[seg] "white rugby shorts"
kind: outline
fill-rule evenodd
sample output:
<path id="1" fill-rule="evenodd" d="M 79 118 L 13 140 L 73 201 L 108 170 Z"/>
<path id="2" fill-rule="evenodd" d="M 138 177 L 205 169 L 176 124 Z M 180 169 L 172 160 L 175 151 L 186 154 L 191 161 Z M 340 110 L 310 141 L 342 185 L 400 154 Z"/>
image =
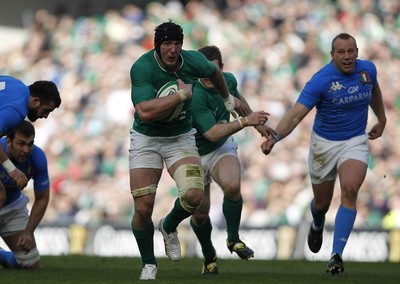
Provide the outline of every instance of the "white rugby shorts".
<path id="1" fill-rule="evenodd" d="M 201 161 L 203 166 L 204 172 L 204 181 L 205 185 L 210 184 L 212 181 L 211 172 L 214 167 L 218 161 L 220 159 L 224 156 L 238 156 L 237 149 L 238 151 L 238 145 L 234 140 L 232 136 L 225 141 L 225 143 L 218 148 L 211 152 L 205 155 L 201 155 Z"/>
<path id="2" fill-rule="evenodd" d="M 16 232 L 22 231 L 26 228 L 29 218 L 29 212 L 27 206 L 29 199 L 24 194 L 20 194 L 22 195 L 17 199 L 11 203 L 5 206 L 0 209 L 0 236 L 3 237 L 13 234 Z"/>
<path id="3" fill-rule="evenodd" d="M 195 141 L 195 135 L 196 131 L 193 127 L 191 131 L 177 136 L 169 137 L 152 137 L 145 135 L 131 129 L 130 134 L 129 165 L 129 169 L 144 168 L 163 169 L 163 161 L 165 161 L 167 169 L 177 161 L 183 158 L 190 157 L 199 157 L 198 150 Z"/>
<path id="4" fill-rule="evenodd" d="M 311 181 L 314 184 L 319 184 L 324 181 L 336 179 L 339 166 L 345 161 L 351 159 L 355 159 L 368 164 L 368 158 L 369 154 L 368 145 L 368 138 L 367 134 L 354 137 L 348 140 L 338 141 L 331 141 L 323 138 L 313 132 L 311 136 L 311 140 L 309 149 L 308 164 Z"/>

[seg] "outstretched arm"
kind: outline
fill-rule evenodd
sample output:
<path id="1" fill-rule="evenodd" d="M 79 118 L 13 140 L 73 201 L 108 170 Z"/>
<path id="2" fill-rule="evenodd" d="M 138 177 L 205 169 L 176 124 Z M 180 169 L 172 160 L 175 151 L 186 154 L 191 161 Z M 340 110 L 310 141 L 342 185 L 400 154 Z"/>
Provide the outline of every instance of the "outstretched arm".
<path id="1" fill-rule="evenodd" d="M 254 125 L 255 129 L 261 134 L 261 136 L 267 137 L 273 135 L 273 129 L 265 124 L 260 125 L 259 123 L 258 125 Z M 242 102 L 246 109 L 246 113 L 240 115 L 244 116 L 248 115 L 253 112 L 250 106 L 244 96 L 240 95 L 239 95 L 238 99 Z M 271 114 L 267 113 L 268 116 Z M 268 118 L 267 116 L 267 120 L 268 122 Z"/>
<path id="2" fill-rule="evenodd" d="M 261 148 L 264 154 L 268 155 L 271 151 L 276 142 L 283 139 L 291 133 L 309 112 L 310 110 L 300 103 L 296 102 L 294 106 L 290 109 L 280 121 L 275 129 L 275 135 L 268 137 L 266 141 L 261 144 Z"/>
<path id="3" fill-rule="evenodd" d="M 215 142 L 223 138 L 231 135 L 239 131 L 245 127 L 250 126 L 264 125 L 267 120 L 269 114 L 263 111 L 253 112 L 247 116 L 243 117 L 239 117 L 235 120 L 230 122 L 224 123 L 220 123 L 216 124 L 210 129 L 203 134 L 205 138 L 212 142 Z"/>

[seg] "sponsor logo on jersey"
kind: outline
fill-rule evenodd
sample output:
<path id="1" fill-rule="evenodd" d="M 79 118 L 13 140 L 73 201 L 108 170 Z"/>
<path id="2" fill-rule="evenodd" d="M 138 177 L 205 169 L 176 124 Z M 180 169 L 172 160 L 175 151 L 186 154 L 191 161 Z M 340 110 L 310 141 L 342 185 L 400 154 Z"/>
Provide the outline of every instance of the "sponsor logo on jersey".
<path id="1" fill-rule="evenodd" d="M 356 86 L 352 86 L 348 88 L 348 93 L 351 94 L 357 92 L 358 92 L 358 90 L 359 86 L 357 84 Z"/>
<path id="2" fill-rule="evenodd" d="M 344 97 L 336 98 L 332 99 L 332 103 L 338 105 L 348 104 L 355 103 L 366 100 L 370 100 L 371 96 L 371 91 L 366 91 L 368 92 L 358 93 L 359 94 Z"/>
<path id="3" fill-rule="evenodd" d="M 217 116 L 218 106 L 217 108 L 216 106 L 216 109 L 212 111 L 213 114 L 216 118 Z"/>
<path id="4" fill-rule="evenodd" d="M 342 85 L 337 81 L 336 82 L 332 82 L 331 86 L 328 92 L 329 93 L 337 91 L 344 89 L 345 89 L 347 88 Z"/>

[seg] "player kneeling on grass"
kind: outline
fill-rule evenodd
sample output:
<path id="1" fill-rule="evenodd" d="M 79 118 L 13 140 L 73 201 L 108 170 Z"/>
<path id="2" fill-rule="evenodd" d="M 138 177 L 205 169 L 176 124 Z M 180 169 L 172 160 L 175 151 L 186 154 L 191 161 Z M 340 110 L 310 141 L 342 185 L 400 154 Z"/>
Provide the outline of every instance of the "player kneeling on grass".
<path id="1" fill-rule="evenodd" d="M 0 248 L 0 265 L 6 268 L 40 269 L 40 257 L 36 245 L 34 234 L 36 228 L 40 222 L 47 208 L 49 197 L 49 181 L 47 165 L 47 160 L 44 152 L 34 144 L 35 130 L 32 124 L 27 121 L 23 121 L 14 128 L 8 132 L 7 137 L 3 137 L 0 141 L 0 145 L 17 168 L 25 174 L 28 180 L 33 179 L 33 186 L 35 199 L 30 214 L 28 213 L 27 204 L 29 200 L 27 196 L 18 188 L 14 180 L 9 176 L 4 168 L 0 165 L 0 178 L 5 187 L 7 192 L 5 205 L 0 210 L 0 235 L 11 251 L 7 251 Z"/>

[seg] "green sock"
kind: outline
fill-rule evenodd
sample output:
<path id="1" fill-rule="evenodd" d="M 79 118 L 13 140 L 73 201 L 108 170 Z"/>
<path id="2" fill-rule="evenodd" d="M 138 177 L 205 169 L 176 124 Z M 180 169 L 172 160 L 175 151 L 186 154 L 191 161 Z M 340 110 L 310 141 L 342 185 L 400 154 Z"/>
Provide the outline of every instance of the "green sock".
<path id="1" fill-rule="evenodd" d="M 175 202 L 174 206 L 170 212 L 165 218 L 164 223 L 164 229 L 168 234 L 176 231 L 179 224 L 185 219 L 192 215 L 193 214 L 189 212 L 184 209 L 181 204 L 179 198 L 177 198 Z"/>
<path id="2" fill-rule="evenodd" d="M 135 229 L 132 224 L 132 231 L 134 236 L 135 236 L 137 243 L 141 255 L 142 265 L 143 268 L 145 264 L 153 264 L 157 265 L 156 259 L 154 253 L 154 225 L 151 221 L 151 224 L 143 230 L 139 230 Z"/>
<path id="3" fill-rule="evenodd" d="M 236 201 L 232 201 L 225 197 L 224 196 L 223 203 L 223 213 L 225 217 L 226 221 L 227 229 L 228 241 L 231 242 L 235 241 L 239 239 L 239 229 L 241 218 L 241 213 L 243 204 L 243 200 L 241 197 L 240 199 Z"/>
<path id="4" fill-rule="evenodd" d="M 190 224 L 199 241 L 202 248 L 202 252 L 205 259 L 211 259 L 215 257 L 216 257 L 216 251 L 212 244 L 211 237 L 212 225 L 210 219 L 211 218 L 208 218 L 205 224 L 201 226 L 198 226 L 193 223 L 191 217 L 190 222 Z"/>

